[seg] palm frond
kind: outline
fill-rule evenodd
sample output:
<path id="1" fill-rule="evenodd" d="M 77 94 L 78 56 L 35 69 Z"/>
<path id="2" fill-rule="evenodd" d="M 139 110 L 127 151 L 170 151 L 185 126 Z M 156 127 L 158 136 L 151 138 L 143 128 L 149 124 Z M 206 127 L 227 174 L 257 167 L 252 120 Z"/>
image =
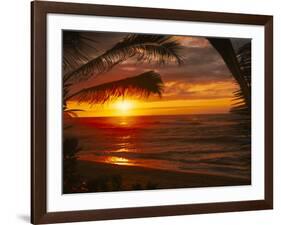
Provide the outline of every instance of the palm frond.
<path id="1" fill-rule="evenodd" d="M 64 114 L 64 116 L 69 117 L 77 117 L 78 116 L 76 112 L 81 112 L 85 110 L 77 109 L 67 109 L 65 108 L 63 112 Z"/>
<path id="2" fill-rule="evenodd" d="M 245 81 L 250 92 L 251 92 L 251 43 L 248 43 L 244 45 L 238 50 L 237 57 L 239 65 Z M 238 90 L 237 90 L 232 94 L 234 94 L 233 103 L 233 107 L 231 108 L 231 112 L 239 114 L 245 114 L 250 115 L 251 113 L 251 105 L 248 105 L 246 102 L 240 86 L 239 86 Z"/>
<path id="3" fill-rule="evenodd" d="M 249 87 L 251 87 L 251 43 L 248 43 L 244 45 L 238 50 L 237 57 L 240 67 L 241 70 L 243 74 L 245 79 L 248 86 Z"/>
<path id="4" fill-rule="evenodd" d="M 208 38 L 207 38 L 212 45 L 222 57 L 225 63 L 235 79 L 241 91 L 240 95 L 244 100 L 248 108 L 250 108 L 251 104 L 251 90 L 245 77 L 241 66 L 240 63 L 231 43 L 230 39 L 229 39 Z"/>
<path id="5" fill-rule="evenodd" d="M 108 101 L 113 101 L 120 97 L 127 96 L 133 96 L 143 98 L 147 98 L 152 94 L 156 94 L 161 96 L 163 89 L 163 83 L 161 78 L 159 74 L 153 71 L 149 71 L 136 76 L 127 78 L 111 82 L 106 83 L 88 88 L 83 89 L 80 91 L 71 95 L 71 96 L 66 97 L 65 101 L 71 100 L 75 100 L 79 102 L 86 102 L 90 104 L 95 104 L 99 103 L 103 104 Z"/>
<path id="6" fill-rule="evenodd" d="M 230 112 L 238 114 L 245 114 L 249 115 L 250 113 L 250 109 L 247 105 L 245 101 L 245 99 L 242 93 L 240 88 L 233 93 L 234 94 L 234 98 L 232 100 L 232 106 L 230 110 Z"/>
<path id="7" fill-rule="evenodd" d="M 64 74 L 73 70 L 84 64 L 90 60 L 93 53 L 93 52 L 97 52 L 96 46 L 97 44 L 96 40 L 93 39 L 89 32 L 82 32 L 64 31 L 63 34 L 63 64 Z"/>
<path id="8" fill-rule="evenodd" d="M 149 35 L 131 34 L 133 35 L 128 35 L 122 40 L 110 49 L 101 55 L 91 60 L 77 69 L 64 75 L 64 82 L 71 80 L 76 80 L 80 81 L 89 79 L 91 76 L 95 76 L 101 73 L 108 71 L 116 65 L 132 57 L 136 57 L 138 62 L 154 62 L 160 64 L 164 64 L 170 62 L 181 64 L 182 63 L 182 59 L 179 53 L 179 51 L 181 48 L 180 44 L 170 36 L 160 35 Z"/>

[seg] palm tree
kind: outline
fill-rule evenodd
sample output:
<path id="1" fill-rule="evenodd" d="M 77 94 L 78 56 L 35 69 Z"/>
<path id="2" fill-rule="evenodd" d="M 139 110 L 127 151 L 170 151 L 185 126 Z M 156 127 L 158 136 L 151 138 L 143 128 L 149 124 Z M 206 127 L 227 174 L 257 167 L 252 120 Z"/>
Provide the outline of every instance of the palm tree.
<path id="1" fill-rule="evenodd" d="M 239 49 L 237 55 L 235 52 L 230 39 L 207 38 L 211 44 L 217 51 L 220 54 L 228 68 L 232 74 L 240 89 L 234 92 L 234 105 L 231 111 L 237 113 L 250 115 L 251 111 L 251 44 L 249 43 L 243 46 Z"/>
<path id="2" fill-rule="evenodd" d="M 155 63 L 162 65 L 169 63 L 176 63 L 180 65 L 182 63 L 182 59 L 179 53 L 181 46 L 172 36 L 158 35 L 128 35 L 110 49 L 94 58 L 91 54 L 95 49 L 94 45 L 97 43 L 86 33 L 65 32 L 64 37 L 64 52 L 63 63 L 64 67 L 63 78 L 64 90 L 63 94 L 64 98 L 64 112 L 70 112 L 67 108 L 67 100 L 88 101 L 90 104 L 103 103 L 114 100 L 119 97 L 126 95 L 133 95 L 146 98 L 152 94 L 157 94 L 161 96 L 163 85 L 160 75 L 153 71 L 148 71 L 142 74 L 116 81 L 95 86 L 80 90 L 74 93 L 69 94 L 70 87 L 78 82 L 84 81 L 108 71 L 118 64 L 130 58 L 135 58 L 138 62 Z"/>

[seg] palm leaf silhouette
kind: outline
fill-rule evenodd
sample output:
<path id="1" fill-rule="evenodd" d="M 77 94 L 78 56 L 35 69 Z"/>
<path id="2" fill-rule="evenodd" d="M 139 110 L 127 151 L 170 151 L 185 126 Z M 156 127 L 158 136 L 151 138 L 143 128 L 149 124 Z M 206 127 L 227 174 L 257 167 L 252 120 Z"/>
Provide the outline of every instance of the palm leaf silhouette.
<path id="1" fill-rule="evenodd" d="M 84 64 L 90 60 L 93 53 L 98 51 L 95 46 L 98 44 L 96 40 L 92 37 L 91 32 L 82 32 L 66 31 L 64 32 L 63 33 L 63 65 L 64 73 L 69 72 L 77 68 L 83 64 Z"/>
<path id="2" fill-rule="evenodd" d="M 237 57 L 240 68 L 246 83 L 251 93 L 251 44 L 247 43 L 238 50 Z M 240 85 L 238 90 L 234 92 L 234 100 L 233 98 L 234 103 L 232 109 L 231 107 L 231 112 L 242 114 L 250 114 L 251 112 L 251 106 L 248 106 L 245 100 L 241 89 Z"/>
<path id="3" fill-rule="evenodd" d="M 93 76 L 106 72 L 113 68 L 116 65 L 130 58 L 135 57 L 138 62 L 147 62 L 149 63 L 154 62 L 162 65 L 169 62 L 174 62 L 180 64 L 182 63 L 182 59 L 179 54 L 179 51 L 181 48 L 180 44 L 170 36 L 160 35 L 146 35 L 130 34 L 111 48 L 101 55 L 89 61 L 83 65 L 73 71 L 64 74 L 64 82 L 71 81 L 77 81 L 86 80 Z"/>
<path id="4" fill-rule="evenodd" d="M 71 100 L 75 100 L 79 102 L 86 102 L 90 104 L 96 104 L 100 103 L 103 104 L 108 101 L 113 101 L 120 97 L 127 96 L 125 95 L 146 98 L 153 94 L 158 94 L 161 98 L 161 94 L 163 89 L 163 82 L 159 74 L 153 71 L 149 71 L 139 75 L 111 82 L 106 83 L 88 88 L 83 89 L 67 97 L 66 96 L 66 101 Z"/>
<path id="5" fill-rule="evenodd" d="M 252 59 L 245 59 L 243 62 L 245 65 L 242 65 L 241 59 L 239 62 L 239 56 L 237 56 L 234 50 L 231 42 L 230 39 L 207 38 L 214 48 L 216 49 L 223 59 L 228 68 L 232 74 L 235 80 L 239 86 L 239 90 L 234 93 L 235 99 L 236 101 L 232 111 L 243 111 L 247 110 L 246 111 L 250 112 L 251 104 L 251 89 L 249 81 L 250 74 L 245 74 L 250 71 L 249 68 L 251 60 Z M 246 70 L 246 65 L 245 62 L 247 62 L 247 68 Z"/>
<path id="6" fill-rule="evenodd" d="M 76 112 L 81 112 L 85 110 L 77 109 L 67 109 L 63 111 L 64 115 L 64 116 L 71 117 L 77 117 L 78 116 Z"/>

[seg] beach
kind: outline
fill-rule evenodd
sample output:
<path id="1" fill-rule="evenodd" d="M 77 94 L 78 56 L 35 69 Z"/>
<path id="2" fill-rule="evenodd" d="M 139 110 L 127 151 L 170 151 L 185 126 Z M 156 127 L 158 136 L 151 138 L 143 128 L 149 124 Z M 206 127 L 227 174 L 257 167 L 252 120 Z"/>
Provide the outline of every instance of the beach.
<path id="1" fill-rule="evenodd" d="M 103 187 L 108 191 L 115 191 L 110 186 L 113 180 L 119 180 L 119 187 L 115 190 L 118 191 L 157 189 L 182 188 L 200 187 L 221 186 L 250 185 L 250 181 L 246 179 L 231 177 L 213 175 L 171 171 L 133 166 L 126 166 L 120 165 L 86 161 L 82 160 L 78 160 L 76 169 L 77 169 L 78 174 L 83 174 L 83 178 L 88 181 L 92 181 L 96 184 L 103 182 Z M 104 191 L 100 189 L 96 188 L 95 192 Z"/>

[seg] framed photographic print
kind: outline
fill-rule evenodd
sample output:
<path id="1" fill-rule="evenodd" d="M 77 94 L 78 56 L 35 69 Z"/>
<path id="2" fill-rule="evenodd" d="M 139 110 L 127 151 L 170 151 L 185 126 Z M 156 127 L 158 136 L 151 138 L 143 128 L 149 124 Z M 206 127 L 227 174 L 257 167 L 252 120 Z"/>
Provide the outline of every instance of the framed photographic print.
<path id="1" fill-rule="evenodd" d="M 32 3 L 32 160 L 31 220 L 35 224 L 160 216 L 273 209 L 273 16 L 127 7 L 37 1 Z"/>

